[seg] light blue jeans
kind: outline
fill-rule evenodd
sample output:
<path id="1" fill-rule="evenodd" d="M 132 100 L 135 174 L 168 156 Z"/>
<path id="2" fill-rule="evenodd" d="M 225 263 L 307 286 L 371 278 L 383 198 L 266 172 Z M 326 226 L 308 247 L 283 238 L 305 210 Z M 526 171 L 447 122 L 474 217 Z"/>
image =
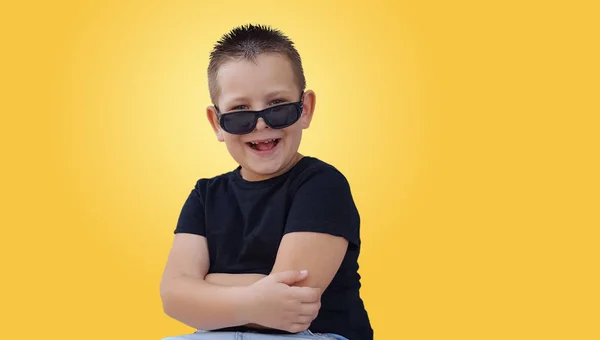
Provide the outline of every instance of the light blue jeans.
<path id="1" fill-rule="evenodd" d="M 212 332 L 199 330 L 192 334 L 165 338 L 161 340 L 350 340 L 342 336 L 336 334 L 326 333 L 313 333 L 308 330 L 299 333 L 291 334 L 265 334 L 250 332 Z"/>

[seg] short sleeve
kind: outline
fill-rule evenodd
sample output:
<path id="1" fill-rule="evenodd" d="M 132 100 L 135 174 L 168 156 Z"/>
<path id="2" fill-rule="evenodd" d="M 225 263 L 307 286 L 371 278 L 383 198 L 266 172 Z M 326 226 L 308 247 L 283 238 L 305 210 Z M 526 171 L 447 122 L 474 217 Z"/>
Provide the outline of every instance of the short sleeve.
<path id="1" fill-rule="evenodd" d="M 352 196 L 349 184 L 345 177 L 333 167 L 322 167 L 309 173 L 300 183 L 292 198 L 292 203 L 286 224 L 285 233 L 296 232 L 320 232 L 343 237 L 356 246 L 360 245 L 359 227 L 360 223 L 359 215 Z"/>
<path id="2" fill-rule="evenodd" d="M 198 181 L 195 187 L 190 193 L 183 206 L 180 213 L 174 234 L 181 233 L 188 233 L 206 236 L 205 231 L 206 231 L 205 224 L 205 217 L 201 181 Z"/>

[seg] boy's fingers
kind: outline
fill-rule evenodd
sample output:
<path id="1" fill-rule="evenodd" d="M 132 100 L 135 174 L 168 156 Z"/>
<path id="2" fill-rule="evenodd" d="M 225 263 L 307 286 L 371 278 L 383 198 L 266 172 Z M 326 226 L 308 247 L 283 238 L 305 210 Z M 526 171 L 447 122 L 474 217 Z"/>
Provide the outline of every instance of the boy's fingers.
<path id="1" fill-rule="evenodd" d="M 290 287 L 295 291 L 295 295 L 298 300 L 303 303 L 310 303 L 319 302 L 320 298 L 320 291 L 318 288 L 304 287 Z"/>
<path id="2" fill-rule="evenodd" d="M 314 302 L 316 303 L 303 303 L 300 307 L 300 315 L 310 317 L 312 318 L 311 321 L 317 316 L 320 309 L 320 303 Z"/>
<path id="3" fill-rule="evenodd" d="M 295 283 L 304 279 L 307 275 L 307 271 L 303 270 L 304 271 L 289 271 L 274 273 L 270 275 L 276 282 L 283 283 L 289 285 L 291 285 Z"/>
<path id="4" fill-rule="evenodd" d="M 311 316 L 303 315 L 296 317 L 296 322 L 298 323 L 305 324 L 309 324 L 315 319 Z"/>

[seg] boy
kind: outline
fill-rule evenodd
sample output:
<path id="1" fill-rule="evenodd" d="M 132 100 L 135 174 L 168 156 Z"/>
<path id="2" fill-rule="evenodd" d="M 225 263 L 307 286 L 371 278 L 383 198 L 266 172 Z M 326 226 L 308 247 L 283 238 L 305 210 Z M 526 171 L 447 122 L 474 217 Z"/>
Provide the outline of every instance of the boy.
<path id="1" fill-rule="evenodd" d="M 219 141 L 224 142 L 230 154 L 239 165 L 235 170 L 209 179 L 199 179 L 183 206 L 175 231 L 175 236 L 161 283 L 161 297 L 166 314 L 198 330 L 195 334 L 167 339 L 332 339 L 370 340 L 374 336 L 359 291 L 361 285 L 357 262 L 360 248 L 360 220 L 346 178 L 332 166 L 315 158 L 302 156 L 298 152 L 303 130 L 309 127 L 315 107 L 315 92 L 305 89 L 305 80 L 300 57 L 292 42 L 279 31 L 263 26 L 246 25 L 232 30 L 219 41 L 212 52 L 208 69 L 209 89 L 213 106 L 207 107 L 207 117 Z"/>

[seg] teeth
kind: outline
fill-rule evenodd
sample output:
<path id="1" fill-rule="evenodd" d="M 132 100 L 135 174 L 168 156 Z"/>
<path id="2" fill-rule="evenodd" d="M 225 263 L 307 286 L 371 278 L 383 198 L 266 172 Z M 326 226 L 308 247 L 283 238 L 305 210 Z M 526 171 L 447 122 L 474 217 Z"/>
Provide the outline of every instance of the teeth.
<path id="1" fill-rule="evenodd" d="M 261 143 L 266 144 L 272 142 L 273 142 L 277 139 L 273 139 L 269 140 L 260 142 L 249 142 L 253 145 L 255 145 Z"/>

